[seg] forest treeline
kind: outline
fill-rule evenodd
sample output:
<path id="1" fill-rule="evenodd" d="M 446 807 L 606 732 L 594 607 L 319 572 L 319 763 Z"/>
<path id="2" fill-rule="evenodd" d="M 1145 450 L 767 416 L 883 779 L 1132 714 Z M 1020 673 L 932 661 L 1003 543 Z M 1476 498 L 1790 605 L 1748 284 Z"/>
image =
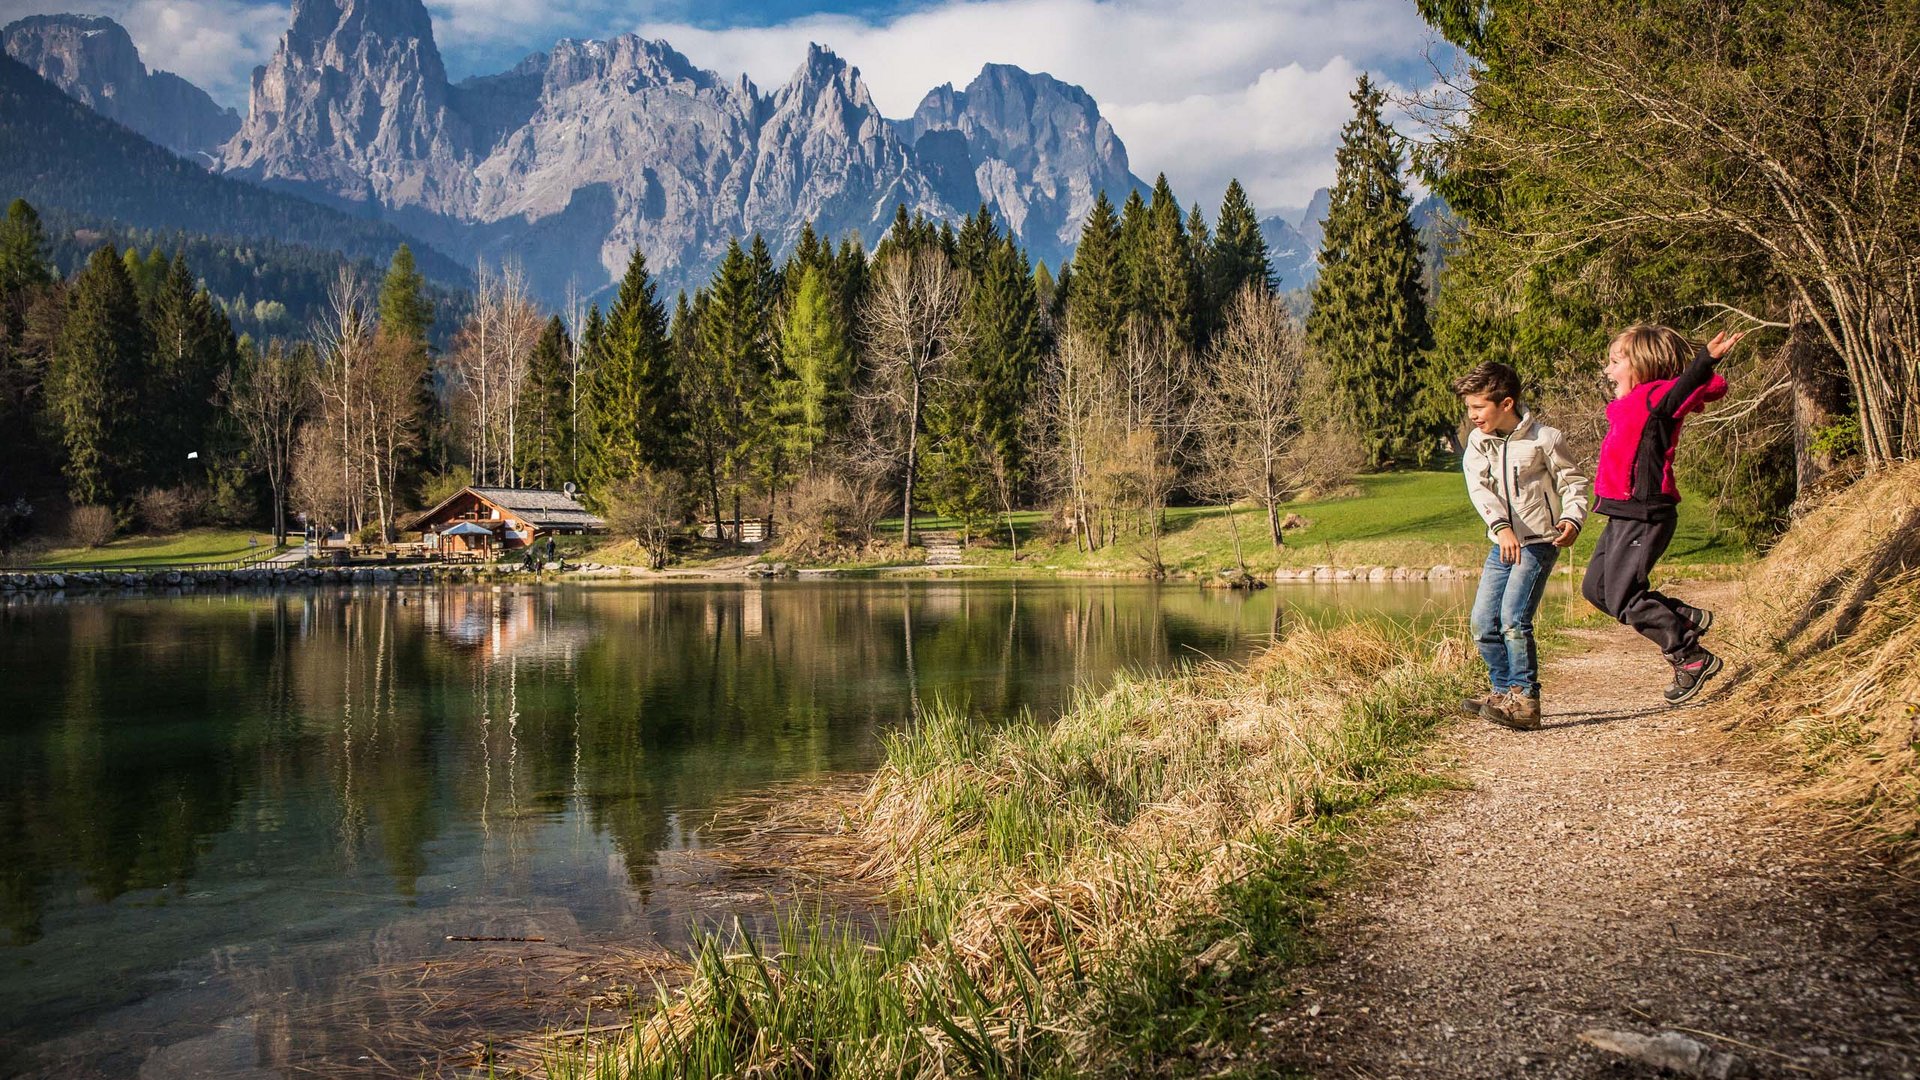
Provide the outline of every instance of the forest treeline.
<path id="1" fill-rule="evenodd" d="M 1089 548 L 1136 536 L 1150 565 L 1169 501 L 1247 502 L 1262 507 L 1275 544 L 1284 500 L 1363 470 L 1426 462 L 1457 433 L 1450 378 L 1483 359 L 1506 359 L 1524 373 L 1527 401 L 1593 451 L 1605 403 L 1598 371 L 1609 335 L 1636 321 L 1662 321 L 1703 336 L 1715 325 L 1761 329 L 1731 369 L 1736 395 L 1697 425 L 1682 467 L 1724 527 L 1764 541 L 1799 499 L 1855 468 L 1913 456 L 1919 430 L 1915 150 L 1905 131 L 1920 37 L 1907 8 L 1748 4 L 1714 10 L 1705 37 L 1679 7 L 1641 22 L 1593 6 L 1423 3 L 1422 10 L 1466 55 L 1469 78 L 1411 106 L 1424 137 L 1412 143 L 1385 123 L 1386 96 L 1363 76 L 1343 131 L 1316 281 L 1303 322 L 1276 296 L 1256 213 L 1236 181 L 1212 215 L 1177 199 L 1165 178 L 1119 205 L 1098 197 L 1068 265 L 1037 266 L 986 210 L 953 224 L 900 213 L 876 248 L 804 232 L 780 260 L 760 236 L 736 240 L 704 287 L 666 299 L 636 251 L 610 304 L 544 312 L 517 266 L 479 267 L 470 309 L 450 312 L 400 249 L 383 279 L 342 266 L 303 335 L 243 339 L 186 263 L 100 249 L 69 279 L 51 273 L 33 209 L 16 202 L 0 235 L 0 383 L 8 490 L 33 491 L 36 476 L 122 528 L 184 503 L 239 517 L 271 511 L 376 537 L 463 483 L 552 487 L 569 482 L 659 560 L 672 537 L 697 520 L 723 533 L 772 516 L 789 543 L 823 549 L 868 541 L 879 517 L 936 511 L 970 534 L 993 533 L 1012 509 L 1049 508 L 1059 536 Z M 1449 257 L 1436 285 L 1424 267 L 1405 186 L 1409 166 L 1453 208 Z M 1813 76 L 1844 36 L 1861 69 L 1843 86 Z M 1671 59 L 1657 79 L 1630 74 L 1644 55 Z"/>

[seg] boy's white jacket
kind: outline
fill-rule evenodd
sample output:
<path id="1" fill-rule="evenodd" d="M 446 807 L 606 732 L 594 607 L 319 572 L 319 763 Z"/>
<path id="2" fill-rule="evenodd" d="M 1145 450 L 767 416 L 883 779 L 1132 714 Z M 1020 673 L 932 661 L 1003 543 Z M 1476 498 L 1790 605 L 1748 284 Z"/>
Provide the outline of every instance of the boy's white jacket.
<path id="1" fill-rule="evenodd" d="M 1469 436 L 1461 464 L 1472 503 L 1487 525 L 1489 538 L 1494 540 L 1502 527 L 1511 527 L 1522 544 L 1553 540 L 1560 522 L 1571 522 L 1578 530 L 1583 524 L 1589 506 L 1590 480 L 1568 452 L 1562 433 L 1524 413 L 1514 431 L 1505 437 L 1473 431 Z"/>

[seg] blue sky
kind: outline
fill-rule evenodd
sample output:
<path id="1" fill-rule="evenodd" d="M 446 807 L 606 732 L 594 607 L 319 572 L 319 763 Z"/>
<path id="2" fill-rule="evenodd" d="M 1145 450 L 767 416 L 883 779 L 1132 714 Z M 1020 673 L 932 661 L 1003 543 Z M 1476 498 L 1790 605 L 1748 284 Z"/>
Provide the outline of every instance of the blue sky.
<path id="1" fill-rule="evenodd" d="M 764 91 L 780 84 L 797 68 L 809 40 L 828 46 L 861 70 L 883 113 L 908 116 L 925 92 L 946 81 L 963 87 L 985 62 L 1010 63 L 1086 87 L 1126 145 L 1134 171 L 1149 180 L 1164 170 L 1182 197 L 1215 209 L 1228 177 L 1240 177 L 1264 212 L 1295 208 L 1333 177 L 1333 147 L 1350 109 L 1347 94 L 1363 70 L 1405 93 L 1427 89 L 1453 57 L 1416 15 L 1410 0 L 719 0 L 427 0 L 440 49 L 454 78 L 497 71 L 562 37 L 608 37 L 629 31 L 666 39 L 697 63 L 730 76 L 745 71 Z M 148 65 L 177 72 L 244 112 L 250 70 L 270 57 L 289 19 L 285 0 L 0 0 L 0 23 L 32 12 L 74 10 L 114 17 L 127 26 Z"/>

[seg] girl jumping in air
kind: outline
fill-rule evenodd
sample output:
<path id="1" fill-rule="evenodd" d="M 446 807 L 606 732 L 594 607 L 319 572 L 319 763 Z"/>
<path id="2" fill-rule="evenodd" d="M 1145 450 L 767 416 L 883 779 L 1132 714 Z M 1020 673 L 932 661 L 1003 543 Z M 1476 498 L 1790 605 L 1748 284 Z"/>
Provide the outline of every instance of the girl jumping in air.
<path id="1" fill-rule="evenodd" d="M 1595 510 L 1610 519 L 1588 565 L 1581 592 L 1590 602 L 1657 644 L 1674 670 L 1674 680 L 1663 696 L 1674 705 L 1690 699 L 1722 668 L 1722 660 L 1698 644 L 1713 620 L 1712 612 L 1690 606 L 1650 588 L 1650 571 L 1673 539 L 1679 499 L 1672 463 L 1684 418 L 1727 394 L 1727 382 L 1713 368 L 1745 334 L 1718 334 L 1707 346 L 1695 347 L 1673 329 L 1656 325 L 1635 325 L 1612 339 L 1604 371 L 1614 388 L 1594 481 Z"/>

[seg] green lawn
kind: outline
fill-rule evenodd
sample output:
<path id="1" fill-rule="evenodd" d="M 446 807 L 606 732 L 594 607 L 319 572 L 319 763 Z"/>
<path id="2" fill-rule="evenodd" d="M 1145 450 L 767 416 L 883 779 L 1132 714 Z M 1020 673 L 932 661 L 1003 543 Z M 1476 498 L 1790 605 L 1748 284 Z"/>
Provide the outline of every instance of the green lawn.
<path id="1" fill-rule="evenodd" d="M 118 539 L 98 548 L 55 548 L 36 554 L 29 562 L 35 566 L 166 566 L 235 560 L 264 554 L 271 544 L 271 532 L 213 528 L 200 528 L 164 536 L 137 536 Z M 258 541 L 258 546 L 249 548 L 249 537 Z"/>
<path id="2" fill-rule="evenodd" d="M 1478 566 L 1489 548 L 1482 524 L 1468 502 L 1461 477 L 1455 470 L 1390 473 L 1360 477 L 1358 496 L 1286 504 L 1281 511 L 1306 518 L 1312 524 L 1286 533 L 1284 547 L 1273 549 L 1267 537 L 1263 512 L 1243 504 L 1231 513 L 1220 507 L 1180 507 L 1169 510 L 1160 559 L 1171 573 L 1204 573 L 1234 565 L 1232 525 L 1237 525 L 1246 562 L 1255 573 L 1267 573 L 1280 566 Z M 1138 573 L 1148 567 L 1146 539 L 1126 535 L 1118 543 L 1095 552 L 1078 551 L 1071 540 L 1058 544 L 1039 534 L 1047 516 L 1036 511 L 1014 514 L 1015 527 L 1021 534 L 1021 563 L 1071 571 Z M 1709 506 L 1698 500 L 1683 504 L 1679 529 L 1666 561 L 1681 564 L 1726 564 L 1746 561 L 1751 555 L 1736 536 L 1713 531 Z M 966 554 L 971 564 L 1012 565 L 1003 528 Z M 1572 558 L 1584 564 L 1601 532 L 1598 517 L 1575 545 Z M 916 529 L 957 527 L 952 520 L 916 514 Z M 883 523 L 883 531 L 898 535 L 899 519 Z"/>

